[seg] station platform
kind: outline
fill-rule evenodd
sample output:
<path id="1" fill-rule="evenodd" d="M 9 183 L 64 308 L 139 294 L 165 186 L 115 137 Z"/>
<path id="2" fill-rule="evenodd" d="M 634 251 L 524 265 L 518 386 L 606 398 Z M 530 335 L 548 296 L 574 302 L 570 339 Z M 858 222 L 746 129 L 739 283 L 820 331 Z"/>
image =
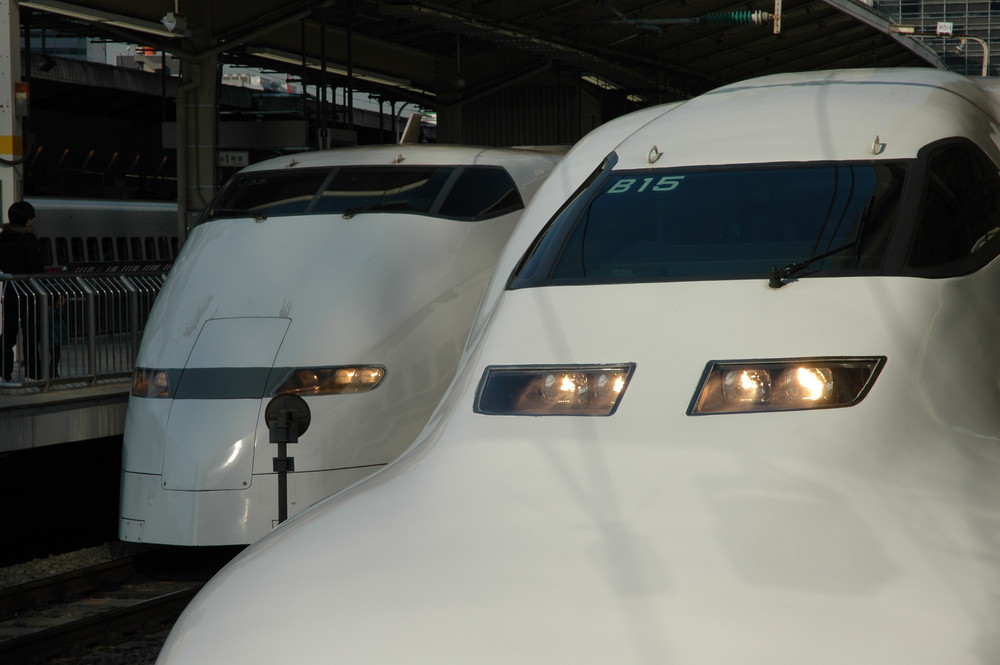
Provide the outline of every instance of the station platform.
<path id="1" fill-rule="evenodd" d="M 0 393 L 0 453 L 12 452 L 106 437 L 122 436 L 130 385 L 126 380 L 79 387 L 68 387 L 42 392 L 12 391 Z"/>
<path id="2" fill-rule="evenodd" d="M 28 334 L 38 339 L 40 374 L 53 377 L 44 381 L 29 379 L 21 359 L 25 356 L 21 330 L 13 364 L 2 373 L 12 381 L 0 383 L 0 454 L 109 437 L 120 437 L 123 433 L 126 409 L 134 363 L 145 322 L 171 262 L 127 262 L 71 265 L 63 272 L 38 275 L 0 275 L 8 294 L 14 292 L 30 313 Z"/>

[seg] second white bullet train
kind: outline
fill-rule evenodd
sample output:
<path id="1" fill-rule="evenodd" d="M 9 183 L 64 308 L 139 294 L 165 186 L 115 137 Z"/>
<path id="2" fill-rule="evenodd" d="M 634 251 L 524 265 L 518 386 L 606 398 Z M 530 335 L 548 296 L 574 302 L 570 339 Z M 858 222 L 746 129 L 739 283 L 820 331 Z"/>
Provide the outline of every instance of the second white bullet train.
<path id="1" fill-rule="evenodd" d="M 1000 322 L 1000 86 L 930 69 L 875 69 L 777 75 L 733 84 L 683 103 L 641 111 L 599 128 L 571 151 L 535 197 L 499 262 L 453 384 L 420 437 L 402 458 L 367 480 L 313 507 L 242 553 L 200 592 L 171 631 L 158 665 L 327 664 L 628 665 L 995 665 L 1000 659 Z"/>
<path id="2" fill-rule="evenodd" d="M 350 148 L 276 158 L 245 168 L 226 184 L 181 249 L 146 324 L 125 421 L 119 529 L 122 540 L 180 545 L 246 545 L 270 531 L 280 520 L 377 470 L 404 450 L 418 434 L 449 383 L 491 270 L 524 206 L 558 160 L 558 151 L 407 144 Z M 279 491 L 278 447 L 272 442 L 264 408 L 272 396 L 285 393 L 301 395 L 311 409 L 311 425 L 286 453 L 292 458 L 286 491 Z"/>

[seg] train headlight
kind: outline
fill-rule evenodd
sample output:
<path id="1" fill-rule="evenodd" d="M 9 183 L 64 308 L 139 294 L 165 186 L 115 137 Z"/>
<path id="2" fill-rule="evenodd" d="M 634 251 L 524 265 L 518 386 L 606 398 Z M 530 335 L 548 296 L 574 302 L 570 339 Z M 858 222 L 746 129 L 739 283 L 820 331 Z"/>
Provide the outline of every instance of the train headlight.
<path id="1" fill-rule="evenodd" d="M 273 395 L 284 394 L 315 395 L 346 394 L 367 392 L 379 386 L 386 374 L 386 368 L 379 366 L 360 366 L 351 366 L 311 368 L 299 368 L 292 371 L 273 392 Z"/>
<path id="2" fill-rule="evenodd" d="M 487 367 L 480 384 L 474 407 L 475 412 L 490 415 L 588 415 L 605 416 L 613 414 L 621 400 L 635 367 L 633 363 L 613 365 Z"/>
<path id="3" fill-rule="evenodd" d="M 762 411 L 779 411 L 845 407 L 854 405 L 865 397 L 885 362 L 885 357 L 854 358 L 831 358 L 784 359 L 764 361 L 713 361 L 708 364 L 688 411 L 688 415 Z"/>
<path id="4" fill-rule="evenodd" d="M 131 394 L 138 397 L 155 398 L 171 398 L 173 388 L 176 384 L 176 371 L 161 369 L 144 368 L 138 367 L 134 371 L 131 389 Z"/>

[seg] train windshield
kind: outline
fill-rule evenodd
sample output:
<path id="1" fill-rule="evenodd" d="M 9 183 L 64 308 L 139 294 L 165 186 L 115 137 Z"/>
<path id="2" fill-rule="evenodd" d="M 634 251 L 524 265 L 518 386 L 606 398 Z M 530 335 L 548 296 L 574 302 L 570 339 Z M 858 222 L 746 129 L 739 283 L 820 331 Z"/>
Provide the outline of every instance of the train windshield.
<path id="1" fill-rule="evenodd" d="M 352 217 L 365 212 L 378 212 L 422 214 L 468 221 L 487 219 L 523 208 L 523 202 L 514 181 L 506 170 L 498 166 L 408 166 L 346 166 L 333 168 L 250 172 L 235 175 L 220 192 L 202 221 L 227 217 L 252 216 L 256 217 L 287 216 L 310 214 L 334 214 Z"/>
<path id="2" fill-rule="evenodd" d="M 691 169 L 610 171 L 599 177 L 553 221 L 514 277 L 511 288 L 560 283 L 593 283 L 766 277 L 773 268 L 808 261 L 807 272 L 879 273 L 898 214 L 907 168 L 906 162 L 884 162 L 804 164 Z"/>

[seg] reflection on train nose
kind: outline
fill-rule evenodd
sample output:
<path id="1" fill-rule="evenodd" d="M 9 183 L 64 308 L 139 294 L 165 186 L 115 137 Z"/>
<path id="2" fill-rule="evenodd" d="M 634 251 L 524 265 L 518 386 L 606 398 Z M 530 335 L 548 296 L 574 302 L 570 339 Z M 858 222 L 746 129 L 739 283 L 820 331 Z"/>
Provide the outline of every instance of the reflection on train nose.
<path id="1" fill-rule="evenodd" d="M 235 462 L 243 448 L 244 440 L 238 440 L 233 444 L 232 449 L 232 453 L 228 459 L 224 462 L 223 466 L 227 467 L 231 465 Z"/>

